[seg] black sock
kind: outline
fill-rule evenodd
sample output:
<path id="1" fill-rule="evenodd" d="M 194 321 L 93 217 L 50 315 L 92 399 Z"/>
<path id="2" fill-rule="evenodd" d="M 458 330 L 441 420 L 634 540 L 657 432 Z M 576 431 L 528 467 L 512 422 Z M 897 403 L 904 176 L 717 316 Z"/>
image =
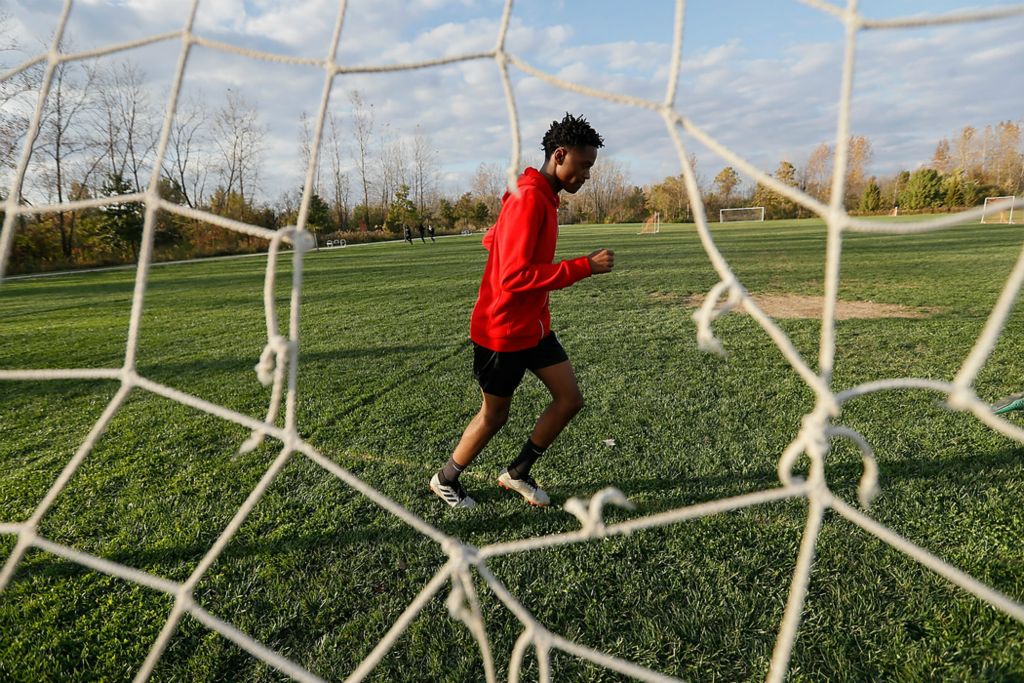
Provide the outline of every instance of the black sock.
<path id="1" fill-rule="evenodd" d="M 523 447 L 518 457 L 508 466 L 507 470 L 510 476 L 515 479 L 522 479 L 529 475 L 530 470 L 535 462 L 542 456 L 547 447 L 541 447 L 535 444 L 528 438 Z"/>
<path id="2" fill-rule="evenodd" d="M 449 461 L 438 471 L 438 477 L 441 484 L 450 485 L 458 481 L 459 476 L 465 468 L 465 466 L 460 466 L 455 462 L 454 457 L 450 457 Z"/>

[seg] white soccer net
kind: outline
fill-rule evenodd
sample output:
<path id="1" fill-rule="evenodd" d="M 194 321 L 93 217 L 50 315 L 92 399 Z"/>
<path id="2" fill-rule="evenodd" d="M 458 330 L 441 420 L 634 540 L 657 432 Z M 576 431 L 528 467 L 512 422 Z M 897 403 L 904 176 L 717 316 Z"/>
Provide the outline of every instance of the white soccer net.
<path id="1" fill-rule="evenodd" d="M 1017 197 L 1009 196 L 987 197 L 984 202 L 981 220 L 982 224 L 990 224 L 994 223 L 1003 224 L 1013 224 L 1020 221 L 1020 212 L 1018 211 L 1015 217 L 1015 208 L 1014 203 Z"/>
<path id="2" fill-rule="evenodd" d="M 764 221 L 765 211 L 764 207 L 741 207 L 739 208 L 728 208 L 720 209 L 720 222 L 727 222 L 731 221 L 735 222 L 744 221 Z"/>
<path id="3" fill-rule="evenodd" d="M 0 277 L 9 257 L 16 220 L 20 213 L 46 213 L 132 201 L 146 204 L 145 224 L 123 366 L 115 368 L 0 370 L 0 381 L 116 380 L 121 387 L 29 519 L 0 523 L 0 533 L 16 536 L 16 543 L 0 574 L 0 591 L 9 583 L 27 550 L 34 548 L 174 597 L 174 604 L 136 679 L 147 680 L 185 613 L 296 680 L 315 681 L 321 678 L 207 611 L 193 600 L 194 589 L 292 456 L 304 457 L 439 545 L 449 558 L 347 680 L 364 680 L 431 598 L 450 582 L 449 609 L 478 639 L 487 681 L 495 681 L 495 667 L 471 571 L 475 571 L 523 626 L 508 666 L 510 680 L 517 681 L 527 649 L 535 649 L 542 681 L 549 681 L 551 650 L 559 650 L 644 681 L 678 680 L 576 643 L 549 630 L 488 569 L 491 558 L 624 534 L 786 499 L 803 498 L 808 501 L 806 524 L 767 677 L 780 682 L 785 676 L 801 618 L 818 537 L 829 509 L 1018 621 L 1024 622 L 1024 605 L 996 591 L 897 534 L 833 494 L 826 483 L 826 457 L 831 439 L 848 439 L 861 448 L 864 468 L 859 493 L 865 509 L 877 491 L 877 468 L 870 445 L 860 434 L 837 421 L 846 402 L 872 392 L 912 388 L 936 391 L 955 409 L 968 411 L 996 431 L 1024 443 L 1024 431 L 995 415 L 973 390 L 974 379 L 991 352 L 1024 281 L 1023 250 L 973 350 L 951 379 L 884 378 L 847 388 L 833 388 L 836 307 L 843 234 L 847 231 L 904 234 L 942 229 L 981 218 L 983 207 L 933 220 L 900 224 L 852 218 L 841 204 L 848 150 L 850 101 L 858 34 L 863 31 L 991 20 L 1024 13 L 1024 6 L 937 16 L 875 21 L 858 13 L 856 0 L 841 8 L 821 0 L 802 2 L 832 16 L 847 28 L 830 205 L 826 205 L 767 174 L 697 126 L 675 106 L 683 33 L 683 0 L 677 0 L 668 90 L 659 102 L 579 86 L 539 70 L 504 48 L 514 2 L 506 1 L 494 50 L 412 64 L 346 67 L 335 60 L 346 4 L 341 1 L 332 38 L 321 61 L 260 52 L 208 40 L 193 32 L 196 0 L 181 31 L 75 54 L 63 54 L 58 50 L 73 0 L 66 1 L 50 50 L 1 76 L 4 81 L 37 64 L 46 64 L 45 76 L 8 197 L 0 245 Z M 565 506 L 582 524 L 578 531 L 477 547 L 440 531 L 326 457 L 300 435 L 296 420 L 299 320 L 304 252 L 313 245 L 305 226 L 329 96 L 337 75 L 346 73 L 408 70 L 479 59 L 495 60 L 505 88 L 513 145 L 509 179 L 512 188 L 520 157 L 520 130 L 509 72 L 510 65 L 560 88 L 660 113 L 677 153 L 702 242 L 719 280 L 695 316 L 701 349 L 722 350 L 711 329 L 715 318 L 742 304 L 778 347 L 816 397 L 815 407 L 778 461 L 780 486 L 605 525 L 601 509 L 607 503 L 627 505 L 626 496 L 612 488 L 597 493 L 588 503 L 573 498 Z M 54 542 L 39 535 L 39 525 L 127 397 L 134 391 L 151 392 L 253 430 L 244 452 L 268 436 L 281 442 L 280 452 L 236 514 L 187 580 L 176 582 Z M 196 44 L 257 59 L 299 64 L 324 71 L 324 83 L 297 225 L 277 232 L 185 208 L 161 198 L 156 189 L 186 64 Z M 262 421 L 150 380 L 136 372 L 139 329 L 152 256 L 156 212 L 176 213 L 270 241 L 264 293 L 268 341 L 257 368 L 260 380 L 273 387 L 269 410 Z M 142 193 L 29 208 L 18 205 L 30 153 L 57 65 L 171 40 L 182 45 L 149 185 Z M 714 243 L 681 132 L 685 131 L 757 182 L 803 206 L 826 220 L 828 240 L 824 307 L 819 349 L 819 372 L 815 372 L 780 327 L 751 298 Z M 273 299 L 277 251 L 285 239 L 295 244 L 288 337 L 279 334 Z M 805 454 L 811 462 L 806 480 L 793 475 L 794 463 Z M 283 428 L 276 423 L 282 399 L 285 403 Z"/>

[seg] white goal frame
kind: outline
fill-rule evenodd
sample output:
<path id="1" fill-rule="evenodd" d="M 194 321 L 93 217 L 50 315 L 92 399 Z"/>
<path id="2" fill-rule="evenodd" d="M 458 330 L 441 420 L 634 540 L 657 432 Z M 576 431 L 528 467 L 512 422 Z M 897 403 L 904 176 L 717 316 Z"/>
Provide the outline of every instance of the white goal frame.
<path id="1" fill-rule="evenodd" d="M 983 207 L 981 219 L 980 223 L 1000 224 L 1004 223 L 1009 224 L 1014 224 L 1020 221 L 1020 215 L 1019 211 L 1016 217 L 1014 214 L 1015 202 L 1016 198 L 1014 194 L 1005 196 L 998 196 L 986 197 Z M 1002 200 L 1010 200 L 1009 206 L 998 211 L 989 212 L 989 206 L 990 202 L 996 203 Z M 1007 221 L 986 219 L 987 217 L 991 217 L 993 213 L 997 215 L 1007 214 Z"/>
<path id="2" fill-rule="evenodd" d="M 660 217 L 660 212 L 654 212 L 643 224 L 641 230 L 637 233 L 638 235 L 649 234 L 656 234 L 660 233 L 660 228 L 661 224 Z"/>
<path id="3" fill-rule="evenodd" d="M 757 221 L 764 222 L 765 209 L 762 205 L 757 207 L 748 207 L 726 208 L 720 209 L 720 222 L 727 222 L 726 218 L 727 212 L 752 211 L 759 211 L 760 213 L 758 218 L 743 219 L 749 221 Z M 740 222 L 738 218 L 736 222 Z"/>

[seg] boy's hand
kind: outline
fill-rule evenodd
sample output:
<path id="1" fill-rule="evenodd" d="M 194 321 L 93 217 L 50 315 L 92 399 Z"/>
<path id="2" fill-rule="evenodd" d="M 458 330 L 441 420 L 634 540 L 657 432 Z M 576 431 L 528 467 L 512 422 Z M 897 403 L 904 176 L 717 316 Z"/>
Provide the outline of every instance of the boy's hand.
<path id="1" fill-rule="evenodd" d="M 614 263 L 614 251 L 606 249 L 599 249 L 588 255 L 592 274 L 608 273 L 612 270 Z"/>

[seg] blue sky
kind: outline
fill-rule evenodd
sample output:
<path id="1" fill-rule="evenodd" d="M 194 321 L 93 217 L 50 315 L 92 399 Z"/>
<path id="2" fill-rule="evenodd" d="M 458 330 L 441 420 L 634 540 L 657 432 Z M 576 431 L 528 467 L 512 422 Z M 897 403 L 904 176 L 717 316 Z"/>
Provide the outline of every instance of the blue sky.
<path id="1" fill-rule="evenodd" d="M 801 167 L 815 145 L 834 141 L 844 31 L 835 17 L 791 0 L 688 0 L 678 109 L 722 142 L 770 173 L 783 158 Z M 936 28 L 862 32 L 859 37 L 852 132 L 869 136 L 875 148 L 871 172 L 882 175 L 927 163 L 937 141 L 969 124 L 977 127 L 1024 118 L 1024 18 Z M 508 49 L 536 67 L 582 84 L 660 101 L 665 91 L 676 4 L 670 0 L 519 0 L 514 9 Z M 481 162 L 505 164 L 511 156 L 511 141 L 502 88 L 494 62 L 481 61 L 399 74 L 346 76 L 336 80 L 331 108 L 344 118 L 348 113 L 348 91 L 358 88 L 373 105 L 379 128 L 386 122 L 391 135 L 411 135 L 418 125 L 432 137 L 452 191 L 462 185 Z M 344 64 L 394 63 L 487 49 L 494 46 L 502 0 L 350 0 L 339 55 Z M 185 94 L 218 106 L 229 86 L 257 103 L 268 136 L 263 186 L 268 197 L 301 182 L 298 158 L 299 115 L 316 109 L 323 76 L 317 69 L 269 64 L 196 48 L 186 73 Z M 549 122 L 566 110 L 586 114 L 607 139 L 604 153 L 627 165 L 636 184 L 650 183 L 680 170 L 661 119 L 653 113 L 567 93 L 513 70 L 526 162 L 535 162 L 537 141 Z M 202 0 L 195 30 L 203 35 L 261 50 L 318 57 L 325 55 L 338 6 L 337 0 Z M 183 0 L 76 0 L 69 27 L 77 50 L 180 28 L 189 4 Z M 19 41 L 30 54 L 52 29 L 62 3 L 55 0 L 5 0 Z M 861 0 L 861 13 L 876 19 L 1015 5 L 1004 1 L 972 3 L 953 0 Z M 135 51 L 131 56 L 145 71 L 156 101 L 166 94 L 179 45 L 170 43 Z M 726 162 L 690 140 L 702 177 L 711 178 Z"/>

